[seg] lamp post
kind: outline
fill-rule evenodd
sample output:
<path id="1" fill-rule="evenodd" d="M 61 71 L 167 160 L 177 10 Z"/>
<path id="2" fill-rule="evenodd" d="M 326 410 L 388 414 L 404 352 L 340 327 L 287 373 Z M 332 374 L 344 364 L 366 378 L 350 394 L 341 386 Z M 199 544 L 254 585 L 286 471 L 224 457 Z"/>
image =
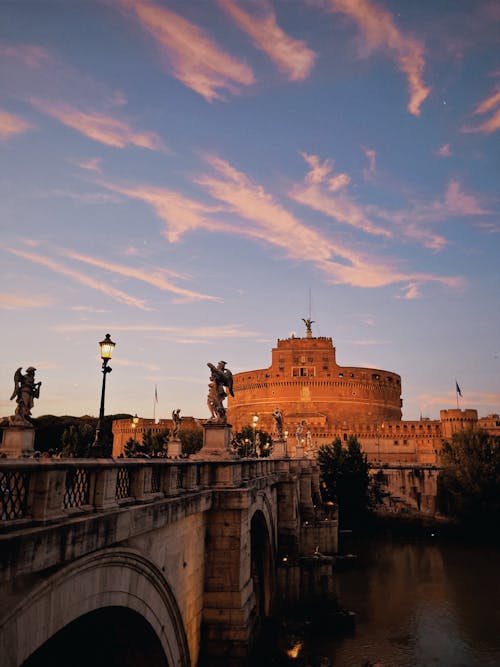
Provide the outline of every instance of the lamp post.
<path id="1" fill-rule="evenodd" d="M 288 450 L 287 446 L 288 434 L 288 430 L 285 430 L 284 433 L 284 440 L 285 448 L 284 446 L 285 452 L 285 457 L 288 458 Z"/>
<path id="2" fill-rule="evenodd" d="M 256 429 L 259 418 L 258 415 L 254 415 L 253 418 L 252 424 L 253 432 L 253 452 L 254 458 L 257 454 L 256 449 Z"/>
<path id="3" fill-rule="evenodd" d="M 139 420 L 137 413 L 136 413 L 132 419 L 132 424 L 134 439 L 137 443 L 137 428 Z"/>
<path id="4" fill-rule="evenodd" d="M 96 429 L 95 439 L 89 450 L 89 457 L 98 457 L 103 455 L 104 451 L 102 434 L 102 430 L 104 425 L 104 409 L 105 397 L 106 375 L 112 371 L 112 368 L 108 366 L 108 362 L 112 357 L 113 351 L 116 344 L 110 339 L 110 334 L 106 334 L 105 339 L 99 342 L 102 364 L 102 372 L 103 376 L 99 416 Z"/>

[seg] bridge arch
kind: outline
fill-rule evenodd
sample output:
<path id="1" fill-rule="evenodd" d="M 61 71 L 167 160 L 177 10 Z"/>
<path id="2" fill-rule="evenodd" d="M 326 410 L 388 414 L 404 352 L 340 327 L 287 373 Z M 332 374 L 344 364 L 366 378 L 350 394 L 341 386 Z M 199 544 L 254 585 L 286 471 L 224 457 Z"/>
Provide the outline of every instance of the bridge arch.
<path id="1" fill-rule="evenodd" d="M 261 619 L 271 614 L 275 596 L 276 583 L 275 578 L 275 557 L 276 553 L 272 517 L 269 513 L 270 508 L 266 502 L 262 508 L 255 511 L 252 516 L 250 527 L 251 555 L 251 569 L 257 616 Z"/>
<path id="2" fill-rule="evenodd" d="M 157 656 L 156 664 L 160 667 L 189 667 L 190 662 L 188 646 L 183 622 L 175 597 L 167 582 L 158 568 L 139 553 L 129 549 L 107 549 L 80 559 L 49 577 L 11 610 L 2 627 L 0 651 L 6 659 L 2 667 L 18 667 L 39 650 L 61 631 L 78 632 L 79 627 L 86 628 L 100 618 L 105 622 L 116 612 L 127 628 L 128 621 L 136 620 L 139 633 L 145 637 L 149 636 Z M 92 636 L 81 636 L 80 642 L 92 641 Z M 73 651 L 79 651 L 76 643 Z"/>

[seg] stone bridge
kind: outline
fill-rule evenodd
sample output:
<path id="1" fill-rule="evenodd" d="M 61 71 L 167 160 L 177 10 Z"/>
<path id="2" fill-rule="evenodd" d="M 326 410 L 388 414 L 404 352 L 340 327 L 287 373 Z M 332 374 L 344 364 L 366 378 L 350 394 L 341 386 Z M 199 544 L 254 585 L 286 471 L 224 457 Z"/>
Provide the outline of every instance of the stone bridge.
<path id="1" fill-rule="evenodd" d="M 2 667 L 113 666 L 194 666 L 204 664 L 243 664 L 263 619 L 271 613 L 278 597 L 294 600 L 317 583 L 326 592 L 331 584 L 331 565 L 319 565 L 318 576 L 304 575 L 299 556 L 312 554 L 317 546 L 325 553 L 337 552 L 337 520 L 323 513 L 319 505 L 319 470 L 309 458 L 202 460 L 134 459 L 0 459 L 0 662 Z"/>

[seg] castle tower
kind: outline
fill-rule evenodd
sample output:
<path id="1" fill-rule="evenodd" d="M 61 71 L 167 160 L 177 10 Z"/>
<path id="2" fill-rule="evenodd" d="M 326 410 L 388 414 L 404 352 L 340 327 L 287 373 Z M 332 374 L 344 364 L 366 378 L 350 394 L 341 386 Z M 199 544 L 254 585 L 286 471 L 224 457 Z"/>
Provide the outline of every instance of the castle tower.
<path id="1" fill-rule="evenodd" d="M 278 407 L 283 411 L 285 418 L 285 428 L 291 435 L 302 421 L 317 434 L 331 432 L 336 424 L 376 423 L 401 420 L 401 379 L 398 374 L 378 369 L 339 366 L 336 359 L 336 350 L 330 337 L 313 337 L 311 326 L 314 321 L 303 319 L 306 329 L 305 337 L 292 336 L 278 341 L 271 353 L 272 358 L 270 367 L 235 374 L 233 387 L 235 396 L 228 399 L 228 418 L 235 432 L 251 423 L 253 414 L 259 414 L 259 427 L 271 432 L 274 425 L 272 413 Z"/>

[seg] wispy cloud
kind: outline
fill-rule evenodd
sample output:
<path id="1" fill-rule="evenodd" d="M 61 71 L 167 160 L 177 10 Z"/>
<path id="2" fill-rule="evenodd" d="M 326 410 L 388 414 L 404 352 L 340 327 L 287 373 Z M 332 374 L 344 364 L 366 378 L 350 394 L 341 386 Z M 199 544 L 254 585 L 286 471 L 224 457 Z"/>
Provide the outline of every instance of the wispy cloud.
<path id="1" fill-rule="evenodd" d="M 493 112 L 491 116 L 477 126 L 466 126 L 462 128 L 462 132 L 467 133 L 480 133 L 488 135 L 493 133 L 500 129 L 500 89 L 497 89 L 487 98 L 477 105 L 474 111 L 474 115 L 484 115 L 490 112 Z"/>
<path id="2" fill-rule="evenodd" d="M 43 65 L 51 61 L 52 57 L 48 51 L 42 47 L 32 44 L 4 44 L 0 44 L 0 56 L 4 58 L 12 57 L 22 62 L 27 66 L 33 69 L 38 69 Z"/>
<path id="3" fill-rule="evenodd" d="M 117 5 L 138 20 L 143 29 L 149 33 L 168 60 L 172 74 L 185 85 L 201 95 L 208 101 L 223 99 L 222 90 L 236 95 L 242 86 L 254 84 L 254 76 L 250 67 L 222 50 L 201 28 L 171 11 L 148 0 L 117 0 Z"/>
<path id="4" fill-rule="evenodd" d="M 218 0 L 218 4 L 226 11 L 240 28 L 250 36 L 256 48 L 264 52 L 291 81 L 300 81 L 306 79 L 315 63 L 316 54 L 307 46 L 305 42 L 287 35 L 277 23 L 276 15 L 268 0 L 263 0 L 258 4 L 252 4 L 253 15 L 244 11 L 240 5 L 231 0 Z"/>
<path id="5" fill-rule="evenodd" d="M 444 157 L 442 158 L 450 157 L 453 155 L 450 144 L 448 143 L 439 147 L 435 152 L 435 154 L 439 157 Z"/>
<path id="6" fill-rule="evenodd" d="M 379 287 L 397 283 L 425 283 L 434 281 L 453 287 L 459 287 L 462 283 L 461 278 L 408 273 L 399 270 L 386 258 L 377 258 L 336 242 L 327 236 L 304 224 L 288 211 L 260 186 L 254 183 L 244 174 L 238 171 L 228 163 L 215 156 L 206 156 L 207 161 L 213 168 L 216 174 L 207 174 L 197 179 L 198 183 L 207 189 L 212 196 L 227 205 L 230 211 L 253 223 L 253 225 L 233 226 L 233 231 L 258 240 L 266 244 L 280 248 L 285 251 L 288 257 L 295 260 L 312 262 L 330 281 L 360 287 Z M 324 173 L 323 165 L 318 162 L 318 169 Z M 318 172 L 313 168 L 313 174 Z"/>
<path id="7" fill-rule="evenodd" d="M 260 332 L 253 330 L 245 324 L 228 323 L 215 326 L 198 326 L 192 327 L 186 326 L 138 325 L 109 324 L 109 328 L 114 331 L 139 332 L 156 334 L 160 334 L 178 339 L 193 340 L 247 339 L 252 339 L 261 336 Z M 102 331 L 102 323 L 90 324 L 85 324 L 62 324 L 53 326 L 52 330 L 64 333 L 95 331 L 97 332 Z"/>
<path id="8" fill-rule="evenodd" d="M 452 179 L 448 185 L 443 196 L 432 201 L 418 200 L 412 202 L 408 208 L 398 211 L 389 211 L 376 206 L 367 206 L 367 210 L 381 219 L 389 221 L 396 225 L 400 235 L 417 242 L 430 249 L 438 251 L 447 245 L 447 241 L 443 236 L 436 233 L 430 228 L 430 224 L 442 222 L 454 217 L 474 217 L 491 215 L 491 211 L 485 207 L 476 195 L 464 192 L 459 182 Z"/>
<path id="9" fill-rule="evenodd" d="M 33 128 L 33 126 L 21 117 L 0 109 L 0 141 L 6 140 L 13 136 L 25 133 L 27 131 Z"/>
<path id="10" fill-rule="evenodd" d="M 169 272 L 162 269 L 152 269 L 144 270 L 122 264 L 118 264 L 102 260 L 75 252 L 69 249 L 65 248 L 60 250 L 65 257 L 107 270 L 113 273 L 144 282 L 153 286 L 161 290 L 176 294 L 183 302 L 203 300 L 216 301 L 222 301 L 217 297 L 203 294 L 177 286 L 165 277 Z M 175 274 L 178 278 L 180 274 Z"/>
<path id="11" fill-rule="evenodd" d="M 159 365 L 146 362 L 128 360 L 121 358 L 117 357 L 113 359 L 113 365 L 115 366 L 132 367 L 143 368 L 148 371 L 152 372 L 160 370 L 160 366 Z"/>
<path id="12" fill-rule="evenodd" d="M 453 389 L 452 391 L 436 393 L 423 393 L 418 396 L 418 400 L 423 409 L 439 406 L 444 409 L 448 408 L 456 408 L 456 393 Z M 500 404 L 500 393 L 490 392 L 470 391 L 464 392 L 462 387 L 464 398 L 468 405 L 476 407 L 481 407 L 489 410 L 493 409 L 497 411 Z M 454 379 L 449 384 L 454 386 Z"/>
<path id="13" fill-rule="evenodd" d="M 350 183 L 350 177 L 344 173 L 333 175 L 334 163 L 332 159 L 322 160 L 316 155 L 302 154 L 310 169 L 302 184 L 297 184 L 290 190 L 289 195 L 293 200 L 322 213 L 340 223 L 348 225 L 361 230 L 369 234 L 390 237 L 392 233 L 383 227 L 375 225 L 365 213 L 362 206 L 357 204 L 352 198 L 339 192 Z"/>
<path id="14" fill-rule="evenodd" d="M 85 204 L 117 204 L 121 202 L 121 199 L 117 196 L 112 194 L 100 192 L 83 192 L 67 191 L 55 189 L 49 192 L 50 196 L 66 198 Z"/>
<path id="15" fill-rule="evenodd" d="M 221 211 L 221 207 L 209 206 L 186 197 L 180 193 L 167 189 L 144 184 L 136 185 L 124 185 L 100 180 L 100 185 L 115 192 L 120 193 L 130 198 L 141 201 L 152 207 L 158 217 L 166 223 L 164 235 L 170 243 L 178 242 L 184 233 L 202 228 L 213 231 L 217 229 L 222 230 L 227 229 L 227 225 L 219 224 L 210 219 L 210 214 Z"/>
<path id="16" fill-rule="evenodd" d="M 73 162 L 82 169 L 89 171 L 101 172 L 101 165 L 100 167 L 101 158 L 90 158 L 90 159 L 78 161 Z"/>
<path id="17" fill-rule="evenodd" d="M 53 298 L 45 295 L 24 295 L 2 292 L 0 295 L 0 309 L 7 310 L 28 310 L 42 308 L 52 304 L 54 302 Z"/>
<path id="18" fill-rule="evenodd" d="M 425 66 L 424 51 L 424 45 L 420 40 L 405 34 L 396 26 L 393 16 L 387 11 L 370 0 L 324 0 L 324 5 L 332 11 L 344 14 L 354 21 L 363 34 L 362 51 L 368 51 L 381 50 L 389 55 L 396 63 L 398 67 L 406 76 L 410 95 L 410 99 L 407 108 L 410 113 L 416 116 L 420 116 L 420 107 L 430 93 L 430 88 L 425 85 L 423 79 L 423 71 Z"/>
<path id="19" fill-rule="evenodd" d="M 124 148 L 130 145 L 155 151 L 165 151 L 166 147 L 159 136 L 151 132 L 136 132 L 129 124 L 124 121 L 96 111 L 84 111 L 65 103 L 54 103 L 30 97 L 29 102 L 40 111 L 79 132 L 91 139 L 105 145 L 117 148 Z"/>
<path id="20" fill-rule="evenodd" d="M 118 301 L 137 308 L 147 311 L 152 309 L 147 306 L 145 301 L 134 297 L 103 282 L 90 277 L 78 271 L 72 269 L 56 261 L 51 258 L 40 254 L 30 253 L 12 248 L 5 249 L 11 253 L 28 261 L 45 267 L 60 275 L 64 276 L 80 284 L 100 292 Z"/>
<path id="21" fill-rule="evenodd" d="M 366 180 L 372 180 L 375 174 L 376 170 L 376 160 L 377 154 L 375 150 L 362 146 L 362 149 L 368 161 L 368 165 L 363 171 L 363 175 Z"/>

